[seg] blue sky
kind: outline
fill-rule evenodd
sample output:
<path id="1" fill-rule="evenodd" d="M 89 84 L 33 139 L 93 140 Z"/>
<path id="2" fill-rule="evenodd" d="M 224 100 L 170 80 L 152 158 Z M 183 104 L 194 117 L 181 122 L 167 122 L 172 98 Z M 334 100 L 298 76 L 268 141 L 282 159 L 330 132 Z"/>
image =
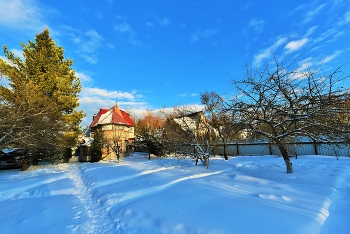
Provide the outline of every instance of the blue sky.
<path id="1" fill-rule="evenodd" d="M 73 68 L 81 79 L 83 88 L 80 98 L 80 107 L 88 114 L 82 125 L 89 125 L 93 114 L 98 112 L 99 108 L 112 107 L 117 100 L 120 107 L 137 114 L 144 110 L 155 110 L 181 105 L 200 104 L 199 93 L 207 91 L 215 91 L 223 95 L 231 91 L 230 81 L 235 74 L 243 75 L 246 64 L 260 67 L 270 60 L 272 50 L 278 58 L 298 58 L 299 63 L 317 64 L 324 59 L 326 69 L 333 69 L 350 60 L 350 0 L 306 1 L 302 0 L 286 1 L 235 1 L 181 0 L 157 1 L 125 0 L 87 1 L 73 0 L 67 1 L 45 0 L 0 0 L 0 42 L 20 56 L 21 52 L 20 42 L 26 43 L 48 27 L 55 42 L 64 48 L 66 57 L 74 60 Z M 350 74 L 349 65 L 344 70 Z"/>

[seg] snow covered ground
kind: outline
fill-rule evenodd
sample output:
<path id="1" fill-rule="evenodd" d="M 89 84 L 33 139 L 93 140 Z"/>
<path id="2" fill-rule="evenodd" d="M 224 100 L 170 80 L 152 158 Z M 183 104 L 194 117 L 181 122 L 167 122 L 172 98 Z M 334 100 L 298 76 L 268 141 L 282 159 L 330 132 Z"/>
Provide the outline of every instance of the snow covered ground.
<path id="1" fill-rule="evenodd" d="M 145 154 L 136 153 L 130 157 L 122 159 L 121 164 L 113 161 L 94 163 L 74 163 L 39 167 L 23 172 L 17 171 L 0 171 L 0 233 L 174 233 L 297 233 L 350 233 L 350 159 L 321 156 L 303 156 L 293 160 L 294 174 L 287 174 L 283 159 L 272 156 L 249 156 L 235 157 L 225 162 L 222 158 L 211 158 L 209 169 L 201 165 L 195 166 L 192 160 L 161 159 L 154 158 L 148 161 Z"/>

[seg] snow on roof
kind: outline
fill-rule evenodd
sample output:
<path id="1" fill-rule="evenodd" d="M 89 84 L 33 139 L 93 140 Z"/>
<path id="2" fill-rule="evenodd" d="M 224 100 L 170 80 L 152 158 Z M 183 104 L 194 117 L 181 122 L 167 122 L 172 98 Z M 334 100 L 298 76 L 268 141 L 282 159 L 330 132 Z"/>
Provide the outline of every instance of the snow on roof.
<path id="1" fill-rule="evenodd" d="M 175 118 L 174 119 L 174 120 L 177 124 L 181 126 L 182 129 L 186 131 L 187 130 L 195 131 L 197 129 L 198 121 L 194 120 L 194 119 L 187 116 L 183 116 L 185 117 Z"/>
<path id="2" fill-rule="evenodd" d="M 90 123 L 90 128 L 99 125 L 113 124 L 126 125 L 134 128 L 134 124 L 129 115 L 129 114 L 124 111 L 120 110 L 117 104 L 115 106 L 109 109 L 100 109 L 99 113 L 95 116 L 91 124 Z"/>
<path id="3" fill-rule="evenodd" d="M 197 112 L 191 113 L 186 115 L 182 115 L 174 118 L 172 119 L 179 125 L 180 125 L 183 130 L 188 131 L 186 130 L 194 131 L 198 130 L 199 124 L 202 120 L 202 116 L 204 116 L 204 115 L 203 111 L 199 111 Z"/>

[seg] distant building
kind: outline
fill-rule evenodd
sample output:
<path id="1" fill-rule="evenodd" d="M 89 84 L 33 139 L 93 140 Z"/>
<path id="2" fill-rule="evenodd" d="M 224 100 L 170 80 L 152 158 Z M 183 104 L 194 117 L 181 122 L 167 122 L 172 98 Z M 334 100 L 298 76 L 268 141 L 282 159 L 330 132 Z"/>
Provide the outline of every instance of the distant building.
<path id="1" fill-rule="evenodd" d="M 115 106 L 109 109 L 100 109 L 98 113 L 93 116 L 93 120 L 89 127 L 90 127 L 90 136 L 94 139 L 94 134 L 98 131 L 102 133 L 103 142 L 102 145 L 102 158 L 108 159 L 115 158 L 117 153 L 122 157 L 126 156 L 133 152 L 134 142 L 135 138 L 135 134 L 134 129 L 135 125 L 128 113 L 120 109 L 117 103 Z"/>
<path id="2" fill-rule="evenodd" d="M 200 111 L 192 113 L 175 117 L 172 119 L 185 131 L 189 131 L 193 132 L 194 135 L 199 136 L 205 136 L 208 132 L 209 131 L 214 131 L 210 125 L 209 124 L 205 116 L 203 111 Z"/>

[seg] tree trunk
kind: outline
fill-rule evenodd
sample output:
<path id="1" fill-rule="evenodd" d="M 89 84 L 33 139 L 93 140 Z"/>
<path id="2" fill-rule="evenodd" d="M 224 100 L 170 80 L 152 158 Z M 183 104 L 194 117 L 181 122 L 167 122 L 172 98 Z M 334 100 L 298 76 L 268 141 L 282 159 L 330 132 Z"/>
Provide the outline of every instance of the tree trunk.
<path id="1" fill-rule="evenodd" d="M 227 147 L 225 139 L 221 134 L 220 137 L 223 143 L 223 151 L 224 159 L 227 160 L 228 160 L 227 152 L 226 149 Z"/>
<path id="2" fill-rule="evenodd" d="M 71 148 L 66 148 L 64 152 L 64 163 L 68 163 L 70 158 L 72 157 L 72 152 Z"/>
<path id="3" fill-rule="evenodd" d="M 35 156 L 32 160 L 32 165 L 34 166 L 38 166 L 38 160 Z"/>
<path id="4" fill-rule="evenodd" d="M 284 146 L 278 145 L 279 150 L 280 150 L 286 165 L 287 173 L 293 173 L 293 172 L 292 161 L 291 163 L 290 158 L 287 150 Z"/>
<path id="5" fill-rule="evenodd" d="M 288 160 L 284 160 L 286 165 L 287 171 L 287 173 L 293 173 L 293 170 L 292 163 L 288 157 Z"/>
<path id="6" fill-rule="evenodd" d="M 23 159 L 22 164 L 21 171 L 26 171 L 27 170 L 27 166 L 28 158 L 27 157 Z"/>
<path id="7" fill-rule="evenodd" d="M 223 148 L 224 152 L 223 150 L 224 158 L 226 160 L 228 160 L 227 151 L 226 150 L 227 146 L 225 141 L 223 141 Z"/>

